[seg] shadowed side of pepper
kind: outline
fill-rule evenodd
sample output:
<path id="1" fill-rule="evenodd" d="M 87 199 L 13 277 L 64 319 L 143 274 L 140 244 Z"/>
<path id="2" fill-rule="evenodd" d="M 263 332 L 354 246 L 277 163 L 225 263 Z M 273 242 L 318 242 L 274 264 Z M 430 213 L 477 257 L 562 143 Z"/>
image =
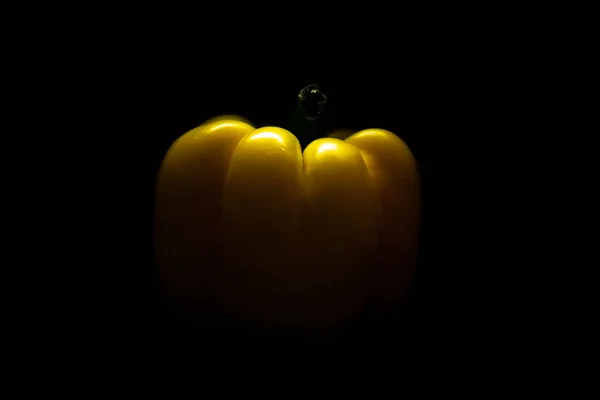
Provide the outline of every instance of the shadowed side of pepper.
<path id="1" fill-rule="evenodd" d="M 184 315 L 218 313 L 217 300 L 216 273 L 222 253 L 222 237 L 223 190 L 230 160 L 240 140 L 247 134 L 253 131 L 254 127 L 239 120 L 217 118 L 186 133 L 173 144 L 165 156 L 157 177 L 154 226 L 155 230 L 155 254 L 163 286 L 170 299 Z"/>

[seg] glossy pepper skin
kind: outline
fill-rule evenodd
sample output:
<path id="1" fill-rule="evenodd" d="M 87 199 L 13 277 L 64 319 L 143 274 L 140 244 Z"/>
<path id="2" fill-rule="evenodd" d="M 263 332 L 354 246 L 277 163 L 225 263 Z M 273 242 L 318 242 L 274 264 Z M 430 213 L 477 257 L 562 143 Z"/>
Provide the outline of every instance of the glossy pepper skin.
<path id="1" fill-rule="evenodd" d="M 382 311 L 395 307 L 407 293 L 415 266 L 419 223 L 419 181 L 416 163 L 406 144 L 392 133 L 379 129 L 362 130 L 345 139 L 325 138 L 314 141 L 302 152 L 297 139 L 292 133 L 277 127 L 256 128 L 237 119 L 218 119 L 204 124 L 185 134 L 172 145 L 162 163 L 157 181 L 155 220 L 155 246 L 158 268 L 167 294 L 180 309 L 200 316 L 222 312 L 251 325 L 273 327 L 330 328 L 352 321 L 367 309 Z"/>

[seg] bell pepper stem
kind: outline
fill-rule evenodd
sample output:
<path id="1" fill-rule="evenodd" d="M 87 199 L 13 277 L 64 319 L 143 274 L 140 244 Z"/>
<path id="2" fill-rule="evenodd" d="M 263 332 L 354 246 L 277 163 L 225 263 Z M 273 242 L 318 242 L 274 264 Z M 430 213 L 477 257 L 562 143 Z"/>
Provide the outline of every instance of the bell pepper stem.
<path id="1" fill-rule="evenodd" d="M 293 113 L 288 130 L 294 134 L 299 140 L 302 150 L 304 150 L 308 144 L 317 139 L 325 136 L 325 131 L 324 116 L 327 103 L 327 98 L 317 84 L 312 84 L 303 88 L 298 95 L 297 105 Z"/>

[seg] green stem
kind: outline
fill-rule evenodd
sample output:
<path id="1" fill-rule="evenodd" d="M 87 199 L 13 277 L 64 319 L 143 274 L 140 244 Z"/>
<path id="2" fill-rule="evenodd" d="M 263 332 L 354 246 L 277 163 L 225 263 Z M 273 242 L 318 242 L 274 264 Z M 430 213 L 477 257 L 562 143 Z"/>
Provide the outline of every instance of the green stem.
<path id="1" fill-rule="evenodd" d="M 317 139 L 325 136 L 325 131 L 326 127 L 324 123 L 324 115 L 327 102 L 325 94 L 321 91 L 317 85 L 309 85 L 301 90 L 298 96 L 298 101 L 289 124 L 288 130 L 294 134 L 299 140 L 302 150 L 304 150 L 308 144 Z"/>

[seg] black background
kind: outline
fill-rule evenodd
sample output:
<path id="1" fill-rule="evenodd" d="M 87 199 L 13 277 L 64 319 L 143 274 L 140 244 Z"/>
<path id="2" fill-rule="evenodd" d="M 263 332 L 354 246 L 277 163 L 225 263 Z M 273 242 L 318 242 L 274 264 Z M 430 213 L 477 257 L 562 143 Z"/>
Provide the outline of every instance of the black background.
<path id="1" fill-rule="evenodd" d="M 560 325 L 552 299 L 563 303 L 563 283 L 545 286 L 541 281 L 556 262 L 561 280 L 572 265 L 572 251 L 564 263 L 554 258 L 564 244 L 554 247 L 538 231 L 555 235 L 564 205 L 547 206 L 562 195 L 577 198 L 564 154 L 579 154 L 579 149 L 567 148 L 573 128 L 555 129 L 560 115 L 547 106 L 558 92 L 556 65 L 567 59 L 555 49 L 579 42 L 566 36 L 562 18 L 545 18 L 541 9 L 481 9 L 424 5 L 422 10 L 371 10 L 359 4 L 357 16 L 300 7 L 271 19 L 272 8 L 252 14 L 226 3 L 227 11 L 199 10 L 176 16 L 149 5 L 134 10 L 98 9 L 85 13 L 69 8 L 59 19 L 43 13 L 39 31 L 31 11 L 27 9 L 23 33 L 9 27 L 8 40 L 16 51 L 5 59 L 19 71 L 6 74 L 6 85 L 16 89 L 9 103 L 19 109 L 17 129 L 7 139 L 18 138 L 26 143 L 6 148 L 7 176 L 18 185 L 6 195 L 21 206 L 6 210 L 6 221 L 16 221 L 16 228 L 5 232 L 25 242 L 7 262 L 5 272 L 23 274 L 23 280 L 5 280 L 11 303 L 26 346 L 54 350 L 62 357 L 69 349 L 95 363 L 94 355 L 111 355 L 110 369 L 133 352 L 153 357 L 158 349 L 183 355 L 193 348 L 222 352 L 236 343 L 256 347 L 247 337 L 211 342 L 173 322 L 158 289 L 152 246 L 152 216 L 155 179 L 162 157 L 175 139 L 214 115 L 239 114 L 258 125 L 286 125 L 294 109 L 296 93 L 307 84 L 318 83 L 327 94 L 332 112 L 331 129 L 382 127 L 404 138 L 416 157 L 421 172 L 423 201 L 419 264 L 404 322 L 372 322 L 372 335 L 353 337 L 351 350 L 376 348 L 386 355 L 391 348 L 415 349 L 422 361 L 439 351 L 453 353 L 444 375 L 465 357 L 476 353 L 487 365 L 515 344 L 529 349 L 552 332 L 530 329 L 545 312 L 554 325 Z M 546 180 L 551 194 L 533 197 Z M 290 340 L 283 343 L 287 351 L 300 343 Z M 559 151 L 548 151 L 547 143 L 559 144 Z M 518 350 L 516 367 L 525 353 Z M 543 285 L 550 295 L 538 293 Z M 197 365 L 201 358 L 189 358 Z"/>

